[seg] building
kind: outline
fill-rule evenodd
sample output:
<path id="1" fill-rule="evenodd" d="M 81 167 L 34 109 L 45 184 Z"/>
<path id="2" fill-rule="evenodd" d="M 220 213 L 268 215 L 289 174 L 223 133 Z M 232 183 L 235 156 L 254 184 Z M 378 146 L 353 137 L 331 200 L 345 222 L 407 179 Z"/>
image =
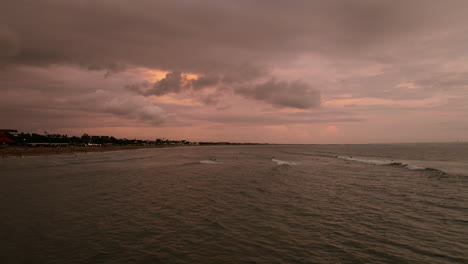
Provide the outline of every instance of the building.
<path id="1" fill-rule="evenodd" d="M 18 131 L 19 130 L 13 129 L 0 129 L 0 133 L 8 133 L 12 135 L 17 136 L 19 134 Z"/>
<path id="2" fill-rule="evenodd" d="M 0 132 L 0 144 L 10 144 L 15 143 L 15 141 L 7 137 L 4 133 Z"/>

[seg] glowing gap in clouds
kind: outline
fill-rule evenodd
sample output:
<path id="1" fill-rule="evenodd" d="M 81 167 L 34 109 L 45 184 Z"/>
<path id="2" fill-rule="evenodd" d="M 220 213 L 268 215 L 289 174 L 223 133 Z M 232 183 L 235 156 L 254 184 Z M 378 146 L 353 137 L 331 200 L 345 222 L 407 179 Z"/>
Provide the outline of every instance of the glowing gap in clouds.
<path id="1" fill-rule="evenodd" d="M 138 68 L 137 70 L 142 72 L 143 78 L 145 80 L 152 83 L 159 81 L 165 77 L 169 72 L 170 71 L 164 71 L 155 69 L 143 68 Z M 195 80 L 199 78 L 200 76 L 196 74 L 190 73 L 184 73 L 183 76 L 188 80 Z"/>

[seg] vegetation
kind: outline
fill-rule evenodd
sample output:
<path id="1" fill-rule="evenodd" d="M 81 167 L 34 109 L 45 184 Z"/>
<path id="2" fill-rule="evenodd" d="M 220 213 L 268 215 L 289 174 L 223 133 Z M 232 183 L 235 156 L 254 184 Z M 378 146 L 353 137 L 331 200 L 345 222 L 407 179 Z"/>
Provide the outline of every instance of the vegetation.
<path id="1" fill-rule="evenodd" d="M 91 136 L 87 134 L 83 134 L 81 137 L 56 134 L 50 134 L 46 133 L 42 135 L 35 133 L 24 133 L 14 134 L 6 132 L 4 134 L 9 138 L 15 141 L 15 145 L 21 145 L 25 146 L 32 145 L 56 145 L 85 146 L 93 145 L 108 146 L 134 146 L 157 145 L 254 145 L 259 143 L 242 143 L 220 142 L 201 142 L 193 143 L 186 140 L 171 140 L 162 138 L 158 138 L 154 140 L 128 139 L 127 138 L 119 139 L 112 136 Z"/>
<path id="2" fill-rule="evenodd" d="M 46 133 L 43 135 L 35 133 L 25 133 L 13 134 L 6 132 L 5 135 L 9 138 L 15 141 L 17 145 L 44 144 L 56 144 L 83 145 L 116 145 L 120 146 L 127 145 L 164 145 L 176 144 L 180 145 L 187 144 L 192 144 L 188 141 L 184 140 L 180 141 L 164 139 L 147 140 L 135 139 L 129 139 L 125 138 L 121 139 L 118 139 L 112 136 L 92 136 L 85 134 L 80 137 L 57 134 L 48 134 Z"/>

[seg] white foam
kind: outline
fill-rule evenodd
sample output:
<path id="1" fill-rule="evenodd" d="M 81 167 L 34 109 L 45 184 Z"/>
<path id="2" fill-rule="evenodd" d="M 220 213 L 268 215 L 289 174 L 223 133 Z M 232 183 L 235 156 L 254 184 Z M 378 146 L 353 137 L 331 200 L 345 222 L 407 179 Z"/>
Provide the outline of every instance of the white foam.
<path id="1" fill-rule="evenodd" d="M 422 167 L 408 164 L 407 163 L 406 168 L 407 168 L 411 170 L 425 170 L 426 168 L 427 167 Z"/>
<path id="2" fill-rule="evenodd" d="M 293 165 L 297 165 L 297 163 L 290 161 L 286 161 L 280 160 L 273 158 L 272 161 L 276 163 L 278 164 L 276 165 L 287 165 L 291 166 Z"/>
<path id="3" fill-rule="evenodd" d="M 199 163 L 206 164 L 218 164 L 220 163 L 212 160 L 201 160 L 203 161 L 199 161 Z"/>
<path id="4" fill-rule="evenodd" d="M 337 158 L 345 160 L 358 162 L 367 164 L 376 165 L 400 165 L 404 166 L 408 164 L 406 164 L 398 161 L 390 160 L 379 160 L 367 159 L 353 158 L 350 156 L 337 156 Z"/>
<path id="5" fill-rule="evenodd" d="M 384 165 L 394 165 L 403 167 L 410 170 L 429 170 L 438 171 L 444 173 L 446 173 L 451 170 L 441 169 L 437 168 L 437 169 L 433 168 L 430 164 L 431 167 L 425 166 L 425 164 L 417 161 L 406 161 L 384 160 L 365 159 L 361 158 L 354 158 L 350 156 L 337 156 L 337 158 L 345 160 L 363 163 L 368 164 L 381 166 Z M 459 173 L 457 174 L 461 174 L 463 173 Z"/>

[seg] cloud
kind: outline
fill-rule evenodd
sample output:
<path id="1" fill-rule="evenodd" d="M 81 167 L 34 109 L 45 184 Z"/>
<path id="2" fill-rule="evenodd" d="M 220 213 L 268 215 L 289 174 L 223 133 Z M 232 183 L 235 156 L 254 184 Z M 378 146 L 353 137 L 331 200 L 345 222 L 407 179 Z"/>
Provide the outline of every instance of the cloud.
<path id="1" fill-rule="evenodd" d="M 154 83 L 152 87 L 144 92 L 145 95 L 164 95 L 170 93 L 178 93 L 184 90 L 189 88 L 186 77 L 180 72 L 171 72 L 166 74 L 164 78 Z"/>
<path id="2" fill-rule="evenodd" d="M 45 69 L 36 67 L 17 67 L 0 72 L 0 79 L 3 85 L 2 97 L 0 97 L 0 104 L 3 110 L 15 114 L 8 116 L 8 120 L 19 119 L 26 123 L 34 119 L 34 114 L 38 111 L 42 112 L 41 119 L 55 118 L 58 114 L 53 112 L 55 111 L 67 116 L 72 120 L 79 122 L 84 126 L 84 120 L 76 116 L 87 116 L 91 119 L 107 114 L 129 121 L 138 121 L 151 126 L 159 126 L 164 122 L 169 114 L 159 106 L 141 96 L 135 95 L 120 88 L 127 79 L 118 76 L 106 77 L 102 73 L 92 72 L 84 72 L 75 67 L 49 67 Z M 70 119 L 66 123 L 70 124 Z"/>
<path id="3" fill-rule="evenodd" d="M 191 85 L 193 90 L 199 90 L 203 89 L 207 87 L 213 87 L 217 86 L 220 82 L 220 78 L 217 76 L 202 76 L 194 80 L 191 80 Z"/>
<path id="4" fill-rule="evenodd" d="M 307 84 L 301 81 L 285 82 L 287 81 L 277 81 L 272 79 L 266 82 L 237 90 L 236 92 L 248 98 L 266 102 L 278 107 L 289 107 L 301 109 L 306 109 L 319 107 L 321 102 L 320 92 L 318 90 L 314 89 Z"/>
<path id="5" fill-rule="evenodd" d="M 194 92 L 200 91 L 206 88 L 211 87 L 217 88 L 219 82 L 219 78 L 214 76 L 207 76 L 209 77 L 202 76 L 195 79 L 190 79 L 184 74 L 180 72 L 169 72 L 162 79 L 151 84 L 147 81 L 124 86 L 129 90 L 144 96 L 163 96 L 169 94 L 177 94 L 189 91 Z M 210 94 L 199 94 L 193 97 L 206 104 L 216 104 L 216 99 L 219 95 L 215 92 Z"/>
<path id="6" fill-rule="evenodd" d="M 104 103 L 99 105 L 96 109 L 103 112 L 112 114 L 130 119 L 135 119 L 149 124 L 158 126 L 162 124 L 165 120 L 167 113 L 160 107 L 156 105 L 152 104 L 143 104 L 142 106 L 142 101 L 135 98 L 113 98 L 108 101 L 104 101 Z"/>
<path id="7" fill-rule="evenodd" d="M 423 79 L 415 80 L 415 83 L 419 85 L 426 90 L 431 91 L 446 91 L 466 89 L 468 86 L 468 72 L 445 72 L 441 73 L 437 73 L 431 76 L 429 76 Z"/>
<path id="8" fill-rule="evenodd" d="M 187 76 L 179 72 L 170 72 L 162 79 L 152 84 L 145 82 L 138 84 L 127 85 L 126 88 L 141 95 L 148 96 L 154 95 L 161 96 L 172 93 L 176 94 L 188 91 L 199 91 L 209 87 L 215 88 L 214 92 L 203 94 L 196 96 L 199 101 L 209 105 L 213 105 L 217 104 L 220 93 L 228 87 L 235 93 L 247 98 L 265 102 L 273 105 L 277 107 L 289 107 L 303 109 L 315 108 L 319 106 L 321 101 L 320 92 L 304 82 L 300 81 L 295 81 L 291 82 L 285 81 L 278 81 L 271 79 L 265 82 L 257 84 L 250 84 L 257 75 L 247 74 L 242 72 L 236 77 L 231 76 L 227 78 L 225 77 L 210 76 L 206 77 L 202 76 L 195 79 L 188 79 Z"/>
<path id="9" fill-rule="evenodd" d="M 16 33 L 9 28 L 5 26 L 0 25 L 0 60 L 3 59 L 13 57 L 19 53 L 20 49 L 20 45 L 18 37 Z"/>
<path id="10" fill-rule="evenodd" d="M 464 21 L 464 9 L 468 4 L 464 1 L 450 1 L 446 3 L 419 1 L 377 1 L 360 0 L 348 1 L 304 1 L 244 2 L 227 3 L 213 0 L 189 1 L 142 1 L 136 2 L 127 0 L 105 1 L 69 1 L 47 0 L 40 1 L 7 1 L 0 12 L 2 24 L 8 25 L 10 31 L 21 39 L 21 49 L 9 58 L 10 62 L 37 64 L 71 63 L 93 68 L 93 65 L 108 66 L 116 64 L 133 65 L 166 70 L 200 73 L 225 73 L 247 63 L 256 66 L 263 66 L 282 61 L 297 58 L 301 53 L 317 52 L 331 56 L 374 56 L 377 48 L 422 34 L 438 31 L 448 25 L 458 28 L 460 22 Z M 450 12 L 450 17 L 441 15 L 441 11 Z"/>
<path id="11" fill-rule="evenodd" d="M 85 125 L 77 112 L 127 122 L 132 125 L 161 126 L 185 113 L 199 108 L 237 110 L 241 107 L 257 112 L 272 106 L 275 111 L 317 109 L 314 114 L 343 106 L 320 103 L 339 94 L 350 94 L 353 100 L 373 100 L 377 102 L 402 101 L 423 102 L 442 94 L 449 98 L 458 97 L 456 114 L 461 115 L 466 112 L 466 73 L 468 69 L 468 36 L 467 1 L 460 0 L 436 1 L 418 0 L 396 1 L 348 0 L 310 1 L 301 0 L 285 1 L 257 1 L 179 0 L 169 1 L 147 0 L 93 0 L 71 1 L 49 0 L 23 0 L 19 1 L 3 1 L 0 11 L 0 73 L 1 107 L 5 116 L 23 113 L 18 118 L 27 122 L 32 120 L 24 113 L 36 111 L 52 117 L 51 110 L 64 111 L 76 122 Z M 360 105 L 346 109 L 355 113 L 372 112 L 377 108 L 385 112 L 388 105 L 377 104 L 367 107 Z M 162 79 L 147 78 L 140 71 L 167 73 Z M 441 105 L 438 111 L 449 111 L 453 106 Z M 394 115 L 393 119 L 398 120 L 402 117 Z"/>
<path id="12" fill-rule="evenodd" d="M 202 76 L 195 79 L 189 79 L 185 73 L 175 71 L 177 72 L 170 72 L 165 75 L 165 77 L 151 84 L 147 81 L 134 84 L 126 85 L 126 88 L 142 95 L 148 96 L 153 95 L 160 96 L 172 93 L 180 93 L 186 91 L 194 91 L 201 90 L 208 87 L 215 87 L 220 83 L 219 77 L 215 76 Z"/>
<path id="13" fill-rule="evenodd" d="M 213 123 L 217 123 L 221 124 L 226 123 L 232 124 L 253 125 L 270 125 L 305 124 L 310 124 L 333 123 L 362 122 L 366 120 L 357 117 L 343 118 L 339 117 L 335 118 L 319 118 L 311 117 L 303 119 L 292 119 L 285 116 L 278 117 L 269 115 L 265 116 L 239 115 L 237 115 L 226 115 L 220 116 L 212 115 L 196 116 L 192 116 L 191 120 L 199 120 L 208 121 Z"/>

